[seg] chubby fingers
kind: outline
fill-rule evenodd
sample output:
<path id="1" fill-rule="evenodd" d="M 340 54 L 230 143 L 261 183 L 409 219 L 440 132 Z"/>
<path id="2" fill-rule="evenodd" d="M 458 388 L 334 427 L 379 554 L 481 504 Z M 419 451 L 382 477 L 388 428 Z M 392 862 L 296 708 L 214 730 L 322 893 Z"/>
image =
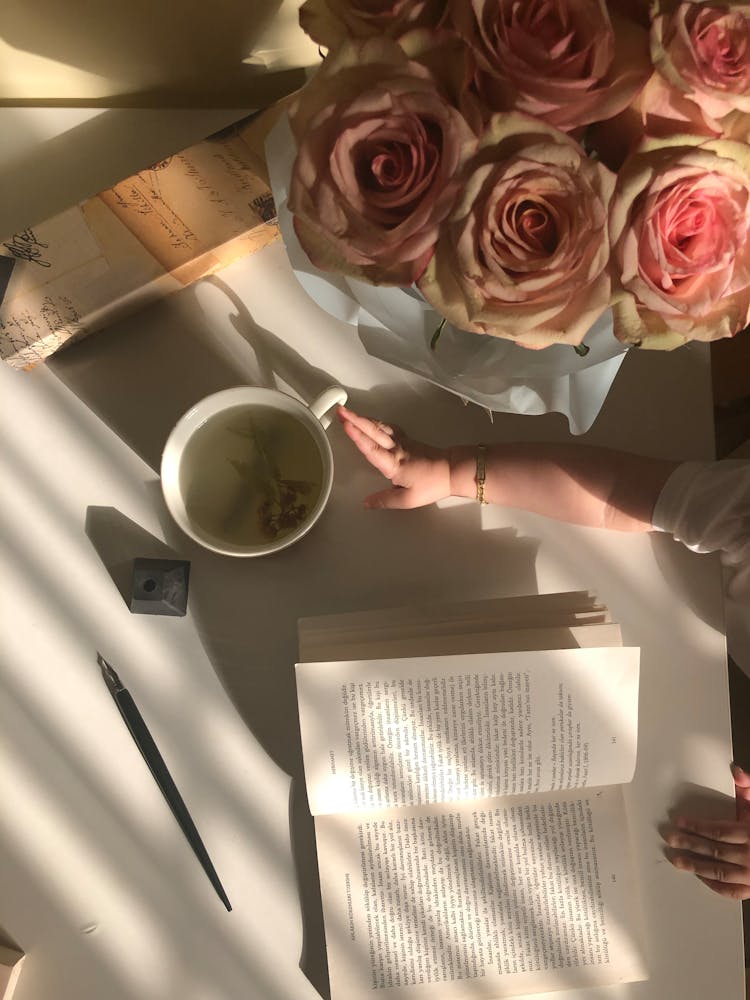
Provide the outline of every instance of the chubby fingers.
<path id="1" fill-rule="evenodd" d="M 352 424 L 346 423 L 344 427 L 346 433 L 358 449 L 373 466 L 385 476 L 390 479 L 395 475 L 398 467 L 398 460 L 392 449 L 382 446 L 371 437 Z"/>
<path id="2" fill-rule="evenodd" d="M 396 448 L 396 444 L 385 425 L 379 425 L 367 418 L 361 417 L 339 406 L 339 416 L 346 434 L 369 462 L 387 478 L 392 479 L 398 469 L 402 456 L 401 448 Z"/>
<path id="3" fill-rule="evenodd" d="M 383 422 L 361 416 L 341 405 L 337 409 L 337 414 L 345 429 L 354 428 L 367 438 L 371 440 L 381 447 L 390 450 L 395 445 L 393 428 Z"/>

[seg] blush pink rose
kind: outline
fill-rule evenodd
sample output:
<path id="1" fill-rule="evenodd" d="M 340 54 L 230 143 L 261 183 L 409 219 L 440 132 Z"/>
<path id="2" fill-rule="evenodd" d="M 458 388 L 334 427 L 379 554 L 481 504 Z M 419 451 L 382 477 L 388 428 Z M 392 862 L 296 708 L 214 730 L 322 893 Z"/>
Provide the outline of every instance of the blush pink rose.
<path id="1" fill-rule="evenodd" d="M 304 0 L 299 11 L 299 23 L 303 30 L 318 44 L 330 49 L 336 48 L 348 39 L 360 39 L 377 36 L 397 38 L 402 34 L 415 28 L 435 27 L 443 16 L 446 0 L 384 0 L 374 3 L 369 0 Z"/>
<path id="2" fill-rule="evenodd" d="M 564 131 L 571 131 L 601 119 L 611 118 L 629 105 L 651 72 L 647 32 L 633 21 L 614 13 L 611 21 L 605 0 L 450 0 L 450 19 L 473 54 L 475 65 L 473 85 L 466 97 L 467 116 L 479 115 L 485 122 L 492 112 L 518 110 L 541 119 Z"/>
<path id="3" fill-rule="evenodd" d="M 652 55 L 657 68 L 630 106 L 616 118 L 595 124 L 588 137 L 607 164 L 616 169 L 643 138 L 664 138 L 688 134 L 710 138 L 717 137 L 746 141 L 750 130 L 750 90 L 750 4 L 725 8 L 710 4 L 662 2 L 657 8 L 652 33 Z"/>
<path id="4" fill-rule="evenodd" d="M 319 72 L 299 94 L 289 114 L 298 149 L 291 180 L 288 203 L 300 242 L 315 266 L 350 275 L 375 284 L 410 285 L 424 270 L 437 240 L 439 223 L 449 214 L 458 191 L 457 174 L 477 140 L 459 112 L 442 95 L 428 69 L 408 59 L 398 44 L 386 38 L 374 38 L 359 42 L 347 42 L 328 56 Z"/>
<path id="5" fill-rule="evenodd" d="M 542 348 L 554 343 L 579 344 L 593 323 L 607 309 L 610 295 L 608 221 L 608 204 L 615 178 L 606 167 L 588 158 L 582 148 L 565 134 L 523 114 L 511 113 L 494 115 L 461 176 L 462 192 L 449 219 L 443 225 L 434 254 L 419 285 L 426 299 L 458 329 L 510 339 L 527 348 Z"/>
<path id="6" fill-rule="evenodd" d="M 648 142 L 628 159 L 619 172 L 610 212 L 615 333 L 621 341 L 649 348 L 671 349 L 691 340 L 708 341 L 737 334 L 750 321 L 750 146 L 727 140 L 685 136 Z"/>
<path id="7" fill-rule="evenodd" d="M 664 116 L 676 117 L 684 119 L 691 114 L 683 108 L 688 101 L 702 114 L 709 128 L 716 134 L 722 133 L 721 119 L 733 112 L 750 113 L 750 4 L 739 4 L 715 0 L 711 3 L 687 2 L 677 3 L 672 0 L 657 0 L 651 31 L 651 48 L 654 67 L 669 86 L 659 94 Z"/>

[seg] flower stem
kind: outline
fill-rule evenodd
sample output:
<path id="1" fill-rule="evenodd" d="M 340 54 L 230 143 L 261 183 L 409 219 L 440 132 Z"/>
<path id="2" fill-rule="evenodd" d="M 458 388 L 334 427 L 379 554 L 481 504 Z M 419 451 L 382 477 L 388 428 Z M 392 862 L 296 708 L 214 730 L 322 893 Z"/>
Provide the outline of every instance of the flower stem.
<path id="1" fill-rule="evenodd" d="M 430 350 L 434 351 L 436 347 L 438 340 L 446 322 L 446 318 L 443 317 L 434 332 L 431 338 L 430 343 Z"/>
<path id="2" fill-rule="evenodd" d="M 585 357 L 589 352 L 591 348 L 586 345 L 580 344 L 574 346 L 574 350 L 579 357 Z"/>

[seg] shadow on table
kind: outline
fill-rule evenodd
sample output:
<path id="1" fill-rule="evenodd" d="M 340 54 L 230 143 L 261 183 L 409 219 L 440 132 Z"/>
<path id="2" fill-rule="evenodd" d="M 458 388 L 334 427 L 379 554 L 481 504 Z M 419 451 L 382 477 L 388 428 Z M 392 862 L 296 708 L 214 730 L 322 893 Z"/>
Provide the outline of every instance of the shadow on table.
<path id="1" fill-rule="evenodd" d="M 481 530 L 481 508 L 471 503 L 405 512 L 365 511 L 359 500 L 382 483 L 334 424 L 330 433 L 336 467 L 335 484 L 328 507 L 315 529 L 290 548 L 263 559 L 233 559 L 208 552 L 178 531 L 163 505 L 158 479 L 148 483 L 170 553 L 192 562 L 189 610 L 207 656 L 244 721 L 271 758 L 291 777 L 290 824 L 304 923 L 303 971 L 323 996 L 328 994 L 326 963 L 314 831 L 305 794 L 294 675 L 298 618 L 349 611 L 537 592 L 535 569 L 537 541 L 517 536 L 514 529 Z M 257 325 L 237 295 L 214 277 L 210 282 L 224 291 L 235 312 L 229 317 L 239 340 L 217 345 L 181 295 L 169 304 L 169 323 L 161 305 L 142 313 L 138 330 L 116 328 L 61 353 L 49 364 L 54 373 L 156 471 L 165 440 L 174 423 L 193 403 L 212 392 L 249 381 L 278 388 L 280 380 L 308 400 L 337 380 L 327 372 L 311 366 L 277 337 Z M 418 389 L 405 383 L 352 393 L 352 404 L 424 432 L 430 401 L 445 398 L 443 392 L 426 383 Z M 117 570 L 121 587 L 123 567 L 137 555 L 163 554 L 162 543 L 114 511 L 105 525 L 98 511 L 99 532 L 89 525 L 92 539 L 104 562 Z M 382 533 L 389 532 L 388 552 L 400 554 L 398 564 L 383 552 Z M 456 409 L 460 421 L 465 411 L 458 402 Z"/>
<path id="2" fill-rule="evenodd" d="M 718 556 L 693 552 L 666 533 L 654 532 L 650 536 L 655 557 L 661 571 L 678 599 L 694 612 L 696 616 L 717 631 L 723 632 L 725 628 L 722 610 L 723 602 L 721 595 L 721 575 L 717 572 L 696 573 L 691 565 L 696 560 L 718 560 Z"/>
<path id="3" fill-rule="evenodd" d="M 134 561 L 138 558 L 169 560 L 179 559 L 179 554 L 133 521 L 112 507 L 100 507 L 92 506 L 87 509 L 85 529 L 86 533 L 127 606 L 130 607 L 132 594 Z"/>

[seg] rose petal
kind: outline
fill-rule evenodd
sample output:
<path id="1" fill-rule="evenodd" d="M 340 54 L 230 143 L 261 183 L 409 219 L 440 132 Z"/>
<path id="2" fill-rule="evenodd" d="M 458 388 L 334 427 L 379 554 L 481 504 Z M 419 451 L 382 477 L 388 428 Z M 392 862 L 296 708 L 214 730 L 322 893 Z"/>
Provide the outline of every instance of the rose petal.
<path id="1" fill-rule="evenodd" d="M 610 230 L 615 298 L 615 334 L 626 342 L 670 349 L 690 339 L 709 340 L 732 335 L 746 325 L 750 304 L 750 151 L 745 144 L 722 140 L 685 136 L 651 141 L 629 157 L 621 169 L 610 209 Z"/>
<path id="2" fill-rule="evenodd" d="M 557 129 L 518 113 L 493 115 L 461 177 L 462 192 L 449 219 L 443 223 L 433 258 L 418 285 L 429 302 L 459 328 L 514 340 L 525 347 L 538 348 L 554 342 L 579 343 L 595 320 L 607 307 L 610 293 L 608 225 L 608 203 L 615 179 L 603 165 L 589 161 L 580 146 Z"/>
<path id="3" fill-rule="evenodd" d="M 471 6 L 464 0 L 451 0 L 449 8 L 452 21 L 473 54 L 477 66 L 473 82 L 461 105 L 470 118 L 477 108 L 485 121 L 495 112 L 516 109 L 544 120 L 567 132 L 595 121 L 612 117 L 627 108 L 651 73 L 647 34 L 641 26 L 615 12 L 611 20 L 604 0 L 523 0 L 472 0 Z"/>
<path id="4" fill-rule="evenodd" d="M 475 137 L 458 111 L 442 96 L 426 68 L 412 62 L 395 42 L 376 37 L 360 42 L 348 42 L 329 57 L 313 80 L 298 94 L 289 118 L 298 146 L 287 202 L 302 246 L 316 265 L 378 283 L 409 284 L 423 273 L 438 235 L 439 224 L 450 212 L 457 194 L 456 173 L 475 145 Z"/>

